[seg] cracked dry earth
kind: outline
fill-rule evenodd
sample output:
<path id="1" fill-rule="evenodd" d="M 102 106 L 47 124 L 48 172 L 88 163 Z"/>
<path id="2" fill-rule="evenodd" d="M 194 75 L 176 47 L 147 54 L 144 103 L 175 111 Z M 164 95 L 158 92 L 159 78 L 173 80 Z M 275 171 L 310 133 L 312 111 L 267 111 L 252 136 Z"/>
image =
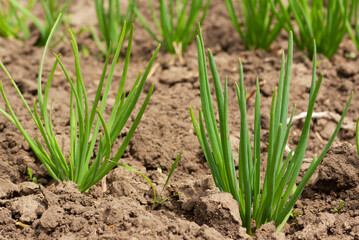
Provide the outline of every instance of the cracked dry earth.
<path id="1" fill-rule="evenodd" d="M 82 195 L 72 182 L 58 183 L 54 182 L 34 154 L 20 133 L 4 116 L 0 115 L 0 239 L 206 239 L 210 240 L 229 239 L 252 239 L 241 226 L 237 204 L 229 194 L 219 192 L 215 186 L 191 124 L 189 113 L 190 106 L 198 110 L 200 105 L 196 47 L 193 42 L 184 54 L 185 64 L 181 65 L 163 50 L 159 54 L 145 88 L 145 93 L 154 82 L 155 89 L 147 109 L 121 161 L 139 170 L 151 179 L 157 189 L 161 189 L 173 162 L 179 151 L 184 152 L 165 192 L 166 196 L 179 192 L 183 194 L 166 202 L 156 210 L 151 210 L 152 196 L 150 186 L 141 176 L 118 167 L 112 170 L 107 177 Z M 266 224 L 256 231 L 256 239 L 359 239 L 359 160 L 355 145 L 355 130 L 353 126 L 359 114 L 359 95 L 355 94 L 344 124 L 333 145 L 307 186 L 294 208 L 297 216 L 289 219 L 282 232 L 276 233 L 272 223 Z M 246 87 L 249 92 L 255 88 L 255 80 L 258 75 L 261 85 L 262 158 L 266 158 L 268 133 L 270 99 L 279 77 L 280 53 L 287 48 L 287 34 L 283 32 L 267 53 L 261 50 L 247 51 L 230 22 L 224 5 L 221 0 L 213 0 L 205 22 L 202 27 L 205 46 L 212 49 L 221 77 L 229 77 L 229 115 L 230 134 L 235 156 L 238 156 L 239 128 L 240 124 L 238 107 L 236 102 L 234 83 L 238 78 L 238 57 L 242 58 Z M 359 54 L 347 36 L 332 61 L 318 55 L 318 73 L 324 73 L 324 78 L 314 111 L 341 114 L 351 92 L 359 89 L 359 58 L 346 58 L 348 53 Z M 32 38 L 24 43 L 16 40 L 0 38 L 0 58 L 14 78 L 27 101 L 31 102 L 36 97 L 36 82 L 39 63 L 43 49 L 31 46 L 37 36 L 35 32 Z M 53 117 L 54 130 L 65 153 L 69 151 L 68 111 L 69 105 L 70 88 L 59 68 L 57 69 L 50 95 L 54 98 Z M 306 110 L 311 76 L 311 61 L 299 50 L 295 49 L 293 64 L 290 98 L 290 107 L 297 106 L 296 115 Z M 79 45 L 89 48 L 90 56 L 81 55 L 81 64 L 83 76 L 88 93 L 93 99 L 103 65 L 103 59 L 96 57 L 99 53 L 88 32 L 77 35 Z M 126 88 L 128 90 L 138 74 L 139 68 L 143 70 L 157 45 L 137 21 L 135 27 L 133 50 Z M 313 119 L 303 172 L 308 166 L 312 156 L 321 152 L 335 127 L 336 119 L 329 116 Z M 96 25 L 94 6 L 89 0 L 74 1 L 68 12 L 72 15 L 71 27 L 79 33 L 82 26 Z M 22 124 L 32 136 L 40 136 L 9 80 L 2 71 L 0 77 L 10 101 Z M 62 62 L 74 73 L 70 40 L 65 40 L 51 51 L 62 54 Z M 294 148 L 298 142 L 303 120 L 294 121 L 288 146 Z M 44 80 L 49 75 L 54 58 L 49 50 L 44 68 Z M 253 128 L 254 98 L 248 100 L 248 115 L 251 133 Z M 29 181 L 27 167 L 31 168 L 41 186 Z M 114 86 L 118 85 L 121 74 L 122 65 L 118 64 L 114 79 Z M 110 108 L 114 101 L 115 91 L 111 90 L 108 102 Z M 126 129 L 120 136 L 113 149 L 117 149 L 126 133 Z M 335 211 L 342 200 L 344 204 L 340 211 Z M 0 107 L 5 108 L 4 101 L 0 100 Z M 148 9 L 140 8 L 145 14 Z"/>

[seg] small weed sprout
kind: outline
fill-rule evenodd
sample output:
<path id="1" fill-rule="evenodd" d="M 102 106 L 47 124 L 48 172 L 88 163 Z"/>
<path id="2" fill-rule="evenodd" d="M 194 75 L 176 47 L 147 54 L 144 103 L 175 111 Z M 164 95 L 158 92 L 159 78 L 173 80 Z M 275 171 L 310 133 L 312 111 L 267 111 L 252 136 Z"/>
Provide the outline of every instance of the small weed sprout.
<path id="1" fill-rule="evenodd" d="M 337 213 L 339 213 L 343 206 L 344 202 L 342 199 L 337 209 L 335 206 L 334 209 Z"/>
<path id="2" fill-rule="evenodd" d="M 29 180 L 37 184 L 38 184 L 37 179 L 33 174 L 31 168 L 29 167 L 28 166 L 27 171 L 29 176 Z"/>
<path id="3" fill-rule="evenodd" d="M 290 216 L 292 219 L 293 217 L 293 219 L 298 217 L 299 215 L 300 217 L 299 211 L 293 211 Z"/>
<path id="4" fill-rule="evenodd" d="M 116 164 L 129 170 L 133 172 L 135 172 L 141 175 L 150 185 L 153 192 L 153 197 L 154 195 L 152 206 L 152 210 L 155 210 L 159 204 L 160 205 L 163 204 L 163 203 L 171 198 L 172 198 L 181 194 L 182 193 L 177 193 L 168 197 L 163 199 L 161 198 L 162 194 L 168 183 L 179 161 L 182 154 L 182 153 L 183 152 L 179 153 L 176 159 L 172 165 L 172 166 L 168 175 L 165 183 L 159 195 L 156 195 L 156 192 L 153 184 L 147 176 L 135 169 L 127 165 L 119 163 L 116 163 Z"/>

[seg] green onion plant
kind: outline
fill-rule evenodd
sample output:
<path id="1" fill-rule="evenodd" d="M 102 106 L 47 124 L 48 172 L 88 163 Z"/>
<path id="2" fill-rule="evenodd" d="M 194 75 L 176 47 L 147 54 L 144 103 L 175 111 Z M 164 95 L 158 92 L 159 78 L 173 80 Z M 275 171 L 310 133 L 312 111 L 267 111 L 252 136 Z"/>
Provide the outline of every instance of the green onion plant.
<path id="1" fill-rule="evenodd" d="M 179 58 L 196 35 L 196 31 L 195 27 L 198 21 L 202 24 L 209 8 L 210 0 L 177 0 L 176 2 L 172 0 L 159 0 L 159 17 L 157 17 L 152 0 L 148 0 L 148 5 L 155 25 L 157 30 L 157 34 L 150 27 L 142 15 L 136 7 L 135 11 L 136 15 L 144 27 L 155 40 L 163 45 L 168 52 L 172 54 L 176 54 Z M 157 38 L 158 33 L 162 39 Z"/>
<path id="2" fill-rule="evenodd" d="M 95 0 L 94 2 L 95 4 L 97 17 L 100 30 L 102 38 L 105 43 L 107 48 L 111 47 L 111 53 L 113 53 L 120 40 L 120 38 L 124 23 L 126 23 L 127 34 L 131 26 L 134 22 L 136 17 L 134 11 L 136 5 L 139 0 L 128 0 L 127 8 L 124 14 L 121 13 L 122 8 L 124 8 L 120 0 L 107 0 L 109 1 L 101 0 Z M 91 27 L 91 32 L 94 39 L 99 48 L 103 55 L 106 55 L 107 51 L 104 47 L 99 38 L 95 33 L 94 29 Z"/>
<path id="3" fill-rule="evenodd" d="M 226 5 L 229 16 L 235 28 L 239 34 L 245 45 L 247 49 L 256 49 L 261 48 L 267 51 L 271 44 L 276 38 L 279 34 L 282 28 L 282 24 L 281 21 L 275 21 L 275 14 L 272 9 L 270 1 L 264 0 L 243 0 L 239 1 L 231 0 L 224 0 Z M 239 2 L 238 11 L 236 11 L 235 2 Z M 273 0 L 276 2 L 278 0 Z"/>
<path id="4" fill-rule="evenodd" d="M 240 132 L 238 176 L 236 172 L 229 138 L 228 113 L 228 93 L 227 78 L 225 81 L 223 94 L 221 83 L 211 50 L 208 51 L 209 64 L 214 84 L 216 100 L 218 108 L 219 128 L 218 129 L 211 96 L 204 44 L 200 30 L 197 40 L 200 92 L 202 107 L 199 111 L 199 122 L 195 116 L 194 111 L 190 107 L 190 113 L 195 131 L 216 185 L 221 191 L 230 192 L 239 205 L 239 210 L 243 225 L 249 234 L 252 234 L 252 222 L 255 222 L 256 229 L 266 222 L 274 221 L 279 230 L 283 227 L 290 215 L 295 203 L 301 194 L 306 184 L 326 154 L 340 128 L 342 122 L 347 112 L 352 96 L 350 98 L 345 108 L 338 124 L 328 143 L 319 157 L 314 156 L 309 168 L 304 174 L 303 178 L 299 181 L 298 177 L 306 150 L 309 136 L 310 124 L 315 102 L 322 80 L 322 75 L 316 80 L 316 51 L 314 47 L 312 78 L 307 113 L 297 148 L 286 155 L 285 151 L 295 107 L 287 124 L 289 104 L 290 81 L 293 52 L 293 34 L 289 34 L 288 55 L 285 65 L 285 56 L 283 52 L 281 69 L 278 87 L 274 91 L 271 104 L 269 137 L 266 170 L 264 174 L 264 182 L 261 186 L 261 172 L 260 119 L 260 92 L 258 78 L 255 102 L 254 125 L 254 135 L 250 136 L 247 120 L 246 92 L 244 88 L 243 70 L 241 61 L 239 59 L 239 86 L 236 82 L 236 90 L 241 117 Z M 253 151 L 251 144 L 251 138 L 253 142 Z"/>
<path id="5" fill-rule="evenodd" d="M 351 5 L 352 0 L 335 0 L 327 1 L 325 6 L 323 1 L 292 0 L 288 0 L 289 4 L 289 11 L 284 6 L 283 1 L 277 1 L 281 12 L 275 11 L 279 21 L 284 23 L 284 28 L 289 32 L 291 31 L 295 33 L 293 25 L 291 21 L 291 15 L 293 16 L 299 29 L 298 33 L 294 35 L 294 40 L 297 47 L 302 50 L 306 49 L 309 54 L 314 53 L 313 39 L 316 39 L 318 53 L 322 53 L 330 60 L 336 52 L 343 38 L 347 31 L 346 22 L 352 18 L 354 8 Z M 273 0 L 271 0 L 272 5 L 274 5 Z"/>
<path id="6" fill-rule="evenodd" d="M 38 158 L 45 167 L 53 179 L 63 181 L 69 180 L 78 184 L 78 189 L 83 193 L 105 176 L 117 163 L 125 151 L 135 130 L 138 125 L 152 94 L 154 86 L 150 88 L 146 97 L 120 147 L 112 157 L 111 149 L 134 109 L 143 89 L 145 82 L 160 46 L 156 50 L 143 74 L 140 72 L 128 95 L 124 89 L 131 53 L 133 34 L 133 25 L 132 25 L 122 74 L 114 104 L 107 122 L 105 120 L 103 115 L 116 64 L 126 35 L 126 27 L 123 28 L 120 40 L 117 46 L 113 60 L 109 66 L 110 50 L 108 51 L 99 84 L 91 107 L 82 76 L 78 48 L 74 35 L 70 31 L 72 47 L 75 60 L 75 78 L 71 79 L 70 75 L 61 61 L 60 56 L 55 54 L 55 61 L 43 91 L 42 86 L 42 72 L 45 56 L 51 39 L 60 20 L 58 19 L 48 38 L 41 61 L 38 76 L 38 98 L 34 100 L 32 109 L 28 105 L 12 77 L 0 61 L 0 64 L 13 85 L 40 132 L 43 138 L 42 142 L 36 138 L 31 137 L 25 130 L 13 110 L 5 93 L 2 83 L 0 85 L 0 89 L 9 113 L 0 108 L 1 113 L 16 125 Z M 70 108 L 70 153 L 67 159 L 60 147 L 52 126 L 52 108 L 53 102 L 49 103 L 49 92 L 55 71 L 59 64 L 71 87 Z M 99 133 L 101 125 L 104 133 Z M 97 148 L 97 155 L 93 156 Z M 107 73 L 108 65 L 110 70 Z"/>
<path id="7" fill-rule="evenodd" d="M 64 15 L 67 11 L 68 6 L 71 0 L 66 0 L 64 4 L 59 0 L 39 0 L 42 7 L 46 17 L 46 18 L 43 24 L 30 10 L 29 7 L 25 7 L 17 0 L 8 0 L 14 10 L 14 11 L 18 10 L 25 16 L 30 19 L 40 32 L 40 36 L 36 44 L 38 46 L 44 46 L 47 42 L 47 40 L 53 28 L 54 24 L 57 19 L 60 19 L 60 23 L 62 20 Z M 57 30 L 57 26 L 55 30 Z"/>
<path id="8" fill-rule="evenodd" d="M 16 9 L 12 4 L 12 3 L 7 0 L 0 0 L 0 35 L 6 38 L 15 38 L 23 40 L 30 37 L 30 31 L 27 25 L 26 20 L 26 16 L 20 15 Z M 28 2 L 26 8 L 30 11 L 33 7 L 35 2 L 36 1 L 32 0 Z"/>

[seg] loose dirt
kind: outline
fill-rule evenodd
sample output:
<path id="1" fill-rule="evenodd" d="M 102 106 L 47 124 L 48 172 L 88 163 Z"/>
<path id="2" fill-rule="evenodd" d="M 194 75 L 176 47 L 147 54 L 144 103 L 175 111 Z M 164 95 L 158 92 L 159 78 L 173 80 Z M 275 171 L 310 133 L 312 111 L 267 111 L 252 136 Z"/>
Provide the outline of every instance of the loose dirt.
<path id="1" fill-rule="evenodd" d="M 193 41 L 184 55 L 185 64 L 181 65 L 162 49 L 145 87 L 145 93 L 154 82 L 155 90 L 145 113 L 121 161 L 139 170 L 151 179 L 157 189 L 161 190 L 173 162 L 179 152 L 183 151 L 182 157 L 165 192 L 166 196 L 180 192 L 179 196 L 171 199 L 155 210 L 151 209 L 152 193 L 149 185 L 141 176 L 118 167 L 112 170 L 107 177 L 82 195 L 72 182 L 58 183 L 54 182 L 34 154 L 16 127 L 4 117 L 0 115 L 0 239 L 214 239 L 252 239 L 241 226 L 237 204 L 229 193 L 222 193 L 216 188 L 194 132 L 189 113 L 190 105 L 197 111 L 201 106 L 199 92 L 196 45 Z M 341 129 L 333 145 L 307 186 L 294 208 L 295 216 L 291 217 L 281 233 L 276 233 L 273 223 L 266 224 L 256 231 L 256 239 L 359 239 L 359 162 L 355 144 L 355 130 L 353 126 L 359 114 L 359 95 L 355 94 L 345 121 L 346 128 Z M 235 94 L 234 84 L 238 77 L 238 58 L 242 58 L 246 89 L 250 92 L 255 89 L 255 80 L 257 76 L 261 84 L 261 110 L 263 171 L 265 167 L 269 124 L 269 112 L 272 93 L 278 81 L 281 57 L 281 52 L 287 48 L 287 34 L 283 32 L 267 53 L 261 50 L 247 51 L 228 18 L 223 1 L 213 0 L 207 17 L 202 27 L 205 46 L 212 50 L 222 81 L 226 75 L 229 80 L 229 116 L 230 134 L 235 156 L 238 156 L 240 116 Z M 332 61 L 318 55 L 318 74 L 323 72 L 324 78 L 315 109 L 316 113 L 324 111 L 341 114 L 351 93 L 359 88 L 358 52 L 347 36 Z M 0 38 L 0 58 L 13 77 L 29 104 L 36 96 L 38 67 L 43 49 L 31 46 L 36 38 L 36 32 L 32 39 L 24 43 L 16 40 Z M 86 89 L 93 100 L 102 69 L 104 59 L 96 56 L 100 53 L 93 42 L 89 33 L 80 33 L 81 28 L 96 23 L 93 2 L 78 0 L 68 9 L 73 18 L 72 28 L 77 32 L 79 48 L 86 46 L 90 53 L 89 57 L 81 54 L 81 66 Z M 57 68 L 50 95 L 54 99 L 53 114 L 53 124 L 62 149 L 69 152 L 69 134 L 68 130 L 70 87 L 61 71 Z M 296 115 L 306 110 L 309 97 L 312 63 L 304 53 L 295 48 L 294 53 L 290 98 L 290 111 L 296 104 Z M 144 69 L 157 45 L 137 20 L 135 27 L 133 50 L 126 89 L 130 88 L 140 69 Z M 312 156 L 321 152 L 335 127 L 336 121 L 330 117 L 313 119 L 303 172 L 308 166 Z M 41 137 L 13 87 L 2 71 L 0 77 L 12 106 L 26 130 L 33 136 Z M 47 53 L 43 79 L 48 76 L 55 59 L 51 52 L 61 53 L 62 60 L 72 75 L 74 63 L 69 38 Z M 112 108 L 123 65 L 119 63 L 114 78 L 113 87 L 109 95 L 107 115 Z M 293 125 L 288 146 L 295 149 L 304 120 L 297 120 Z M 251 133 L 253 128 L 254 98 L 248 100 L 248 118 Z M 40 185 L 29 181 L 27 167 L 31 168 Z M 124 130 L 112 149 L 115 153 L 128 130 Z M 145 0 L 141 10 L 149 16 Z M 0 100 L 0 107 L 5 108 L 4 100 Z M 347 57 L 350 52 L 356 54 L 354 58 Z M 344 201 L 341 210 L 336 210 L 340 205 Z"/>

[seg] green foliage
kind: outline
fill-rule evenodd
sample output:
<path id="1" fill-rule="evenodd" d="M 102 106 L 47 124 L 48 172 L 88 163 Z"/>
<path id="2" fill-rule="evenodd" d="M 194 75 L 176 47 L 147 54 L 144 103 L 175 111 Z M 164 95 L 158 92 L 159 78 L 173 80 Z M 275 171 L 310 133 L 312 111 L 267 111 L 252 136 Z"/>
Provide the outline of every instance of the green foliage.
<path id="1" fill-rule="evenodd" d="M 317 51 L 322 54 L 331 59 L 336 52 L 343 38 L 347 31 L 346 22 L 351 19 L 353 12 L 353 8 L 349 5 L 353 0 L 335 0 L 327 1 L 324 7 L 324 1 L 288 0 L 289 4 L 289 12 L 283 5 L 282 1 L 278 1 L 281 14 L 277 13 L 278 20 L 284 23 L 284 27 L 288 32 L 291 31 L 295 33 L 294 28 L 291 22 L 291 13 L 294 18 L 300 31 L 294 35 L 294 40 L 297 47 L 302 50 L 306 49 L 310 55 L 314 50 L 313 39 L 315 39 L 317 44 Z"/>
<path id="2" fill-rule="evenodd" d="M 291 219 L 292 217 L 293 219 L 299 217 L 297 216 L 301 216 L 299 213 L 299 211 L 293 211 L 290 215 Z"/>
<path id="3" fill-rule="evenodd" d="M 152 0 L 148 0 L 148 5 L 150 9 L 154 23 L 157 29 L 157 33 L 161 36 L 162 40 L 159 39 L 154 31 L 149 26 L 146 21 L 136 7 L 135 11 L 136 15 L 143 25 L 144 27 L 156 41 L 162 44 L 169 53 L 179 56 L 184 52 L 186 48 L 192 41 L 196 34 L 195 26 L 199 20 L 201 24 L 204 20 L 211 0 L 177 0 L 175 4 L 173 0 L 159 0 L 159 18 L 156 14 L 153 5 Z"/>
<path id="4" fill-rule="evenodd" d="M 338 213 L 339 213 L 343 206 L 344 202 L 343 200 L 342 200 L 339 205 L 338 208 L 334 207 L 334 210 Z"/>
<path id="5" fill-rule="evenodd" d="M 357 0 L 352 0 L 351 3 L 352 3 L 351 8 L 353 12 L 354 10 L 353 18 L 354 16 L 354 32 L 351 26 L 351 20 L 353 19 L 349 19 L 346 21 L 346 25 L 347 31 L 357 48 L 359 51 L 359 24 L 358 13 L 359 1 Z M 340 1 L 341 11 L 344 12 L 345 10 L 346 5 L 344 5 L 342 1 Z"/>
<path id="6" fill-rule="evenodd" d="M 36 44 L 38 46 L 43 46 L 45 45 L 54 25 L 56 20 L 59 19 L 61 24 L 63 16 L 66 12 L 69 4 L 71 0 L 67 0 L 63 5 L 60 0 L 39 0 L 42 7 L 46 17 L 45 22 L 42 24 L 40 20 L 33 14 L 30 11 L 31 8 L 22 6 L 17 0 L 8 0 L 12 7 L 15 12 L 18 10 L 25 16 L 32 21 L 39 31 L 40 32 L 40 36 Z M 22 30 L 27 28 L 23 25 L 26 25 L 26 19 L 23 19 L 21 31 Z M 24 34 L 28 37 L 29 35 L 28 33 Z M 55 32 L 56 32 L 58 27 L 56 27 Z"/>
<path id="7" fill-rule="evenodd" d="M 247 49 L 256 49 L 261 48 L 267 51 L 271 44 L 276 38 L 279 34 L 282 28 L 282 23 L 279 21 L 274 21 L 275 14 L 272 10 L 271 6 L 271 2 L 267 0 L 243 0 L 239 1 L 231 0 L 224 0 L 228 11 L 229 16 L 235 28 L 239 34 L 245 45 Z M 239 10 L 237 13 L 234 5 L 235 1 L 239 3 Z M 276 4 L 279 0 L 274 0 Z"/>
<path id="8" fill-rule="evenodd" d="M 279 84 L 273 94 L 270 115 L 270 123 L 267 162 L 264 182 L 262 189 L 260 182 L 261 177 L 260 118 L 260 93 L 258 79 L 255 103 L 253 147 L 253 152 L 252 150 L 246 113 L 246 92 L 244 88 L 243 70 L 241 61 L 239 61 L 240 71 L 239 86 L 236 82 L 236 90 L 241 118 L 239 151 L 238 177 L 235 168 L 229 135 L 228 118 L 228 93 L 227 78 L 225 81 L 223 93 L 218 73 L 212 53 L 208 51 L 209 64 L 213 78 L 218 109 L 219 125 L 218 129 L 212 102 L 207 69 L 205 50 L 200 30 L 197 38 L 198 60 L 202 110 L 199 110 L 199 122 L 197 121 L 192 108 L 190 110 L 192 121 L 200 144 L 212 173 L 215 184 L 221 191 L 230 192 L 239 205 L 239 210 L 243 225 L 249 234 L 252 234 L 252 221 L 254 220 L 257 228 L 267 222 L 274 221 L 279 230 L 283 227 L 291 214 L 294 204 L 300 196 L 307 182 L 323 159 L 339 130 L 350 103 L 352 96 L 350 98 L 344 110 L 341 118 L 330 140 L 319 157 L 314 156 L 313 160 L 298 186 L 296 184 L 306 150 L 309 136 L 310 124 L 315 102 L 322 80 L 322 74 L 316 82 L 316 51 L 314 47 L 312 80 L 307 114 L 297 148 L 286 156 L 285 151 L 295 107 L 288 123 L 287 122 L 289 103 L 290 82 L 293 51 L 293 36 L 290 32 L 289 39 L 287 63 L 283 52 Z"/>
<path id="9" fill-rule="evenodd" d="M 26 16 L 21 16 L 13 5 L 12 3 L 6 0 L 0 0 L 0 35 L 6 38 L 14 38 L 23 39 L 21 40 L 27 39 L 30 35 L 30 31 L 28 26 L 27 25 L 26 20 Z M 30 11 L 35 3 L 37 1 L 33 0 L 32 0 L 27 3 L 26 9 Z"/>
<path id="10" fill-rule="evenodd" d="M 110 56 L 110 51 L 108 51 L 105 63 L 92 108 L 89 105 L 89 101 L 82 76 L 78 48 L 74 35 L 70 31 L 72 47 L 75 60 L 75 79 L 71 79 L 67 70 L 61 61 L 60 56 L 55 54 L 56 60 L 53 66 L 43 92 L 42 87 L 42 72 L 45 56 L 51 39 L 60 20 L 58 19 L 46 43 L 40 66 L 38 77 L 38 94 L 33 103 L 33 111 L 28 105 L 12 77 L 0 61 L 0 64 L 15 88 L 41 134 L 43 138 L 43 143 L 28 134 L 16 116 L 6 96 L 1 82 L 0 89 L 10 115 L 4 109 L 0 110 L 9 120 L 17 126 L 36 155 L 52 177 L 56 180 L 65 181 L 69 180 L 75 182 L 81 192 L 86 191 L 106 175 L 116 164 L 123 154 L 145 110 L 153 91 L 152 85 L 127 134 L 115 155 L 111 157 L 111 148 L 133 111 L 144 87 L 145 82 L 160 46 L 156 50 L 143 74 L 140 72 L 130 92 L 126 94 L 124 89 L 130 58 L 133 35 L 133 24 L 132 26 L 123 70 L 115 101 L 107 123 L 102 116 L 105 110 L 108 95 L 116 65 L 126 33 L 124 26 L 109 72 L 107 72 Z M 59 145 L 52 124 L 52 103 L 48 103 L 50 85 L 58 64 L 60 65 L 71 87 L 70 108 L 70 144 L 71 150 L 67 161 Z M 97 142 L 98 150 L 96 156 L 92 159 Z M 103 134 L 99 133 L 102 124 Z"/>
<path id="11" fill-rule="evenodd" d="M 121 32 L 125 23 L 126 25 L 126 34 L 128 33 L 131 26 L 135 20 L 135 15 L 134 10 L 138 0 L 128 0 L 128 5 L 125 14 L 122 14 L 121 11 L 122 7 L 121 6 L 120 0 L 107 0 L 109 1 L 101 0 L 94 0 L 95 4 L 97 17 L 100 30 L 102 38 L 105 43 L 107 48 L 111 47 L 111 53 L 113 53 L 120 40 Z M 100 40 L 95 33 L 95 31 L 91 28 L 92 35 L 101 52 L 106 55 L 107 51 L 103 46 Z"/>
<path id="12" fill-rule="evenodd" d="M 156 192 L 153 184 L 150 180 L 150 179 L 143 174 L 137 170 L 127 165 L 120 163 L 116 163 L 116 164 L 129 170 L 137 173 L 141 175 L 150 185 L 152 189 L 154 198 L 153 201 L 152 206 L 152 210 L 154 210 L 158 207 L 157 206 L 172 198 L 181 194 L 182 193 L 177 193 L 168 197 L 163 199 L 161 198 L 162 194 L 170 179 L 180 159 L 182 153 L 183 152 L 179 153 L 175 161 L 172 165 L 171 169 L 164 185 L 159 195 L 157 197 Z"/>
<path id="13" fill-rule="evenodd" d="M 33 174 L 31 168 L 28 167 L 27 170 L 29 176 L 29 180 L 37 184 L 38 184 L 37 179 Z"/>

